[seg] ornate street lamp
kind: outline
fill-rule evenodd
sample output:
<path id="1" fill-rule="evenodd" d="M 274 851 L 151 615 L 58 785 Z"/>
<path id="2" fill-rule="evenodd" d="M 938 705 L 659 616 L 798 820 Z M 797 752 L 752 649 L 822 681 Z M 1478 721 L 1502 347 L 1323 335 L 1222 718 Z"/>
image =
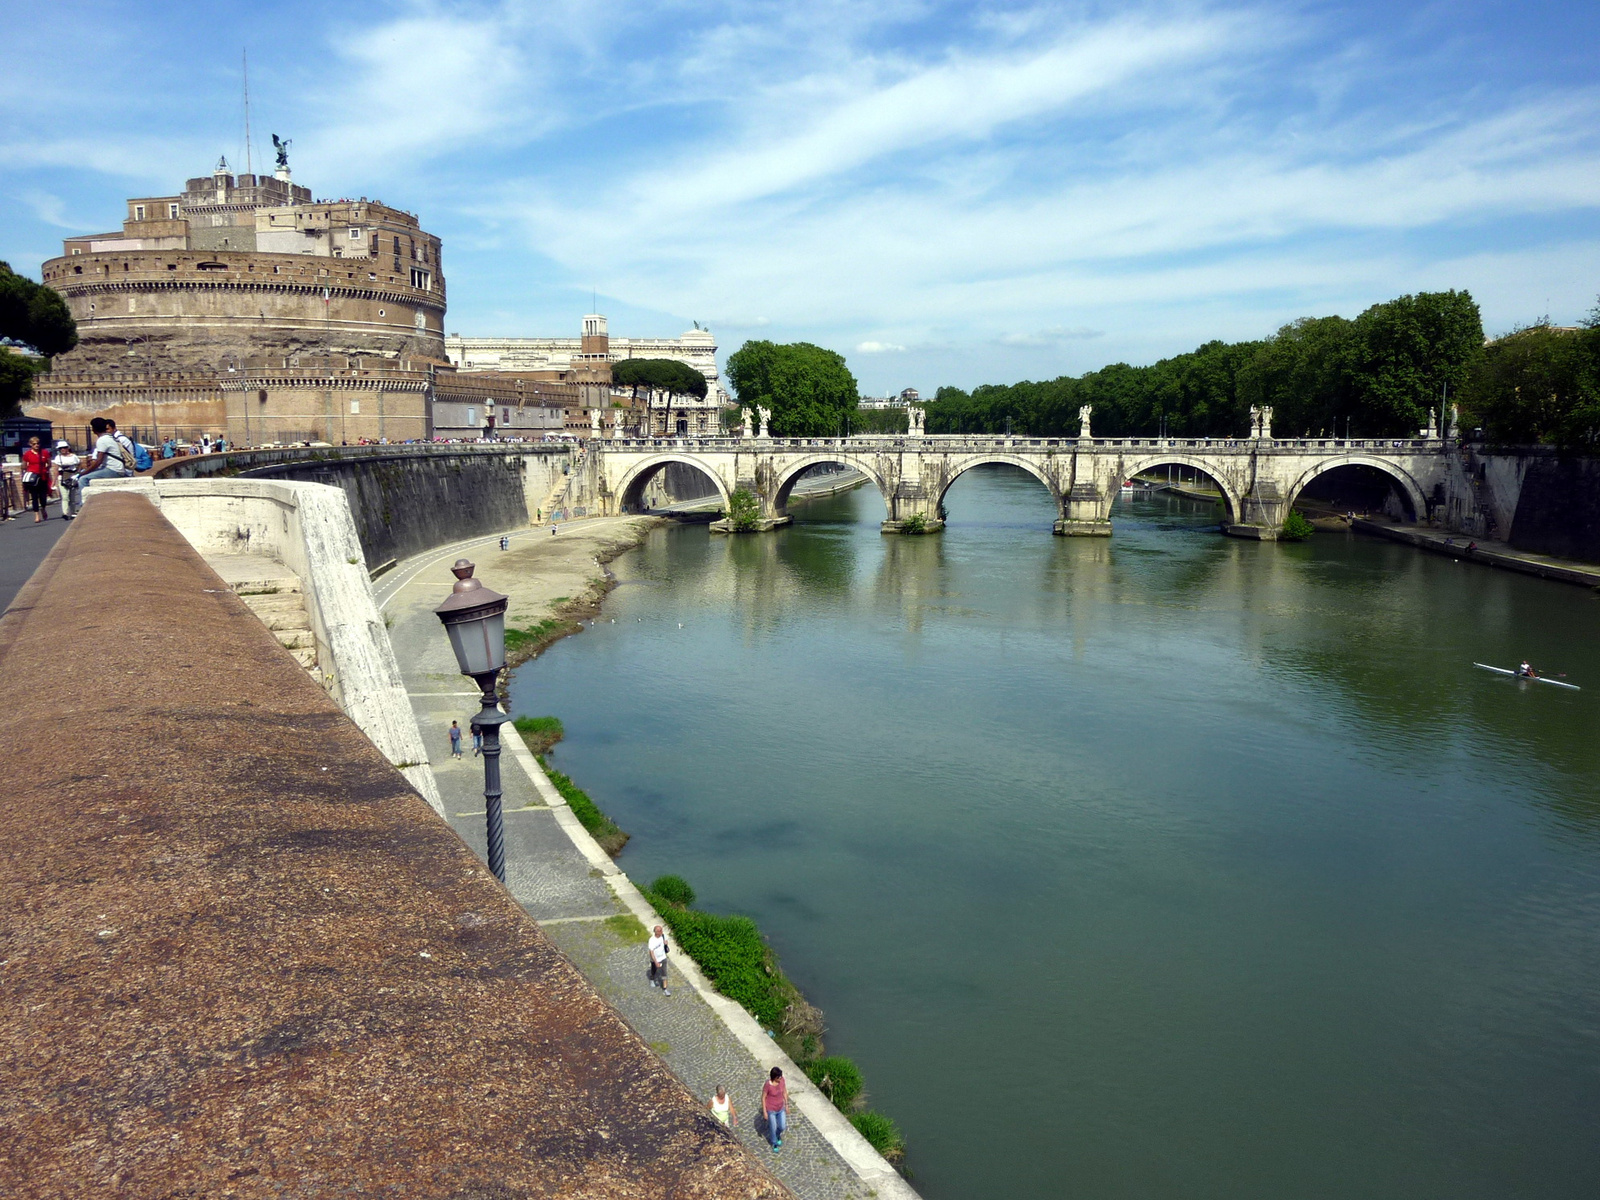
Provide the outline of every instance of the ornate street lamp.
<path id="1" fill-rule="evenodd" d="M 463 557 L 451 568 L 457 579 L 450 596 L 434 610 L 445 627 L 461 673 L 473 679 L 481 690 L 481 712 L 471 721 L 483 731 L 488 865 L 499 881 L 505 883 L 499 729 L 509 718 L 499 710 L 495 684 L 505 664 L 504 639 L 508 598 L 488 588 L 473 576 L 475 565 Z"/>

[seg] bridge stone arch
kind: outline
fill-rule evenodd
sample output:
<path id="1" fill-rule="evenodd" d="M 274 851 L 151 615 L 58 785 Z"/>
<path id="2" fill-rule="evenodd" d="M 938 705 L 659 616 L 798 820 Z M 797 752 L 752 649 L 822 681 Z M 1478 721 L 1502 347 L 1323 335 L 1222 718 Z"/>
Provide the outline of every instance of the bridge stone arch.
<path id="1" fill-rule="evenodd" d="M 885 505 L 886 512 L 890 511 L 892 489 L 870 460 L 853 454 L 821 452 L 805 455 L 785 463 L 776 475 L 771 504 L 774 516 L 786 516 L 788 502 L 794 486 L 809 469 L 818 465 L 839 464 L 861 471 L 876 486 Z"/>
<path id="2" fill-rule="evenodd" d="M 1216 484 L 1221 494 L 1225 512 L 1225 524 L 1234 524 L 1240 521 L 1243 508 L 1240 490 L 1215 461 L 1208 461 L 1205 457 L 1179 452 L 1163 452 L 1132 460 L 1126 464 L 1121 478 L 1107 481 L 1113 494 L 1118 490 L 1123 479 L 1131 479 L 1148 470 L 1167 465 L 1182 465 L 1205 475 Z"/>
<path id="3" fill-rule="evenodd" d="M 1288 490 L 1286 497 L 1286 511 L 1291 508 L 1305 487 L 1322 474 L 1344 467 L 1363 466 L 1378 470 L 1399 485 L 1411 506 L 1413 521 L 1426 521 L 1429 511 L 1427 501 L 1417 480 L 1407 471 L 1395 463 L 1376 456 L 1357 453 L 1352 453 L 1315 463 L 1304 471 Z"/>
<path id="4" fill-rule="evenodd" d="M 680 453 L 664 453 L 649 457 L 629 467 L 618 482 L 615 493 L 618 511 L 637 510 L 645 486 L 664 467 L 675 464 L 688 466 L 708 477 L 716 487 L 725 511 L 729 507 L 731 488 L 715 466 L 692 455 Z"/>
<path id="5" fill-rule="evenodd" d="M 934 496 L 934 506 L 936 511 L 943 505 L 944 497 L 960 476 L 977 467 L 996 464 L 1016 467 L 1042 483 L 1057 506 L 1059 517 L 1065 489 L 1062 480 L 1040 464 L 1036 455 L 1032 458 L 1000 452 L 974 455 L 949 461 L 941 473 L 943 477 Z"/>

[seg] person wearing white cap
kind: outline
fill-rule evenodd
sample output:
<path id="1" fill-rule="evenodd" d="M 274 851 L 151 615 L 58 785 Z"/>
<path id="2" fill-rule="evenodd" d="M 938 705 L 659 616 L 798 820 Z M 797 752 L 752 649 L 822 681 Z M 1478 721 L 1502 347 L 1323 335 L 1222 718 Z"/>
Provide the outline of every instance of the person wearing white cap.
<path id="1" fill-rule="evenodd" d="M 78 480 L 81 461 L 67 440 L 57 440 L 54 461 L 57 472 L 57 482 L 62 508 L 62 515 L 65 520 L 73 520 L 81 509 L 81 491 Z"/>

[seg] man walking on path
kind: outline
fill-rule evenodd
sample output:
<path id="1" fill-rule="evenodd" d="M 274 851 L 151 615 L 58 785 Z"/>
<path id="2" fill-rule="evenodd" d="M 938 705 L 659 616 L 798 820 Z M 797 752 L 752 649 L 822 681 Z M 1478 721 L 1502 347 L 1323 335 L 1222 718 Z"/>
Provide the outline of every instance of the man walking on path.
<path id="1" fill-rule="evenodd" d="M 670 991 L 667 986 L 667 962 L 669 949 L 662 925 L 657 924 L 647 946 L 647 951 L 649 962 L 649 975 L 652 985 L 659 984 L 664 994 L 670 997 Z"/>
<path id="2" fill-rule="evenodd" d="M 449 730 L 449 736 L 452 757 L 458 759 L 462 758 L 461 741 L 461 732 L 457 721 L 453 720 Z"/>
<path id="3" fill-rule="evenodd" d="M 470 726 L 470 730 L 472 737 L 472 744 L 475 757 L 481 756 L 482 752 L 483 738 L 482 728 L 474 721 Z"/>

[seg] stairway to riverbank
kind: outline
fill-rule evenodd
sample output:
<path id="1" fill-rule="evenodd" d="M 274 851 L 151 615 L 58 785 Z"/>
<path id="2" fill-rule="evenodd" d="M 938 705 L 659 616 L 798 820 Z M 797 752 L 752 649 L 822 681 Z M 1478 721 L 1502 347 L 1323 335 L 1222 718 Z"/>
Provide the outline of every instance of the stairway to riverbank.
<path id="1" fill-rule="evenodd" d="M 310 675 L 320 680 L 314 635 L 300 579 L 290 568 L 262 555 L 229 555 L 208 559 L 209 564 L 267 627 L 278 641 Z"/>

